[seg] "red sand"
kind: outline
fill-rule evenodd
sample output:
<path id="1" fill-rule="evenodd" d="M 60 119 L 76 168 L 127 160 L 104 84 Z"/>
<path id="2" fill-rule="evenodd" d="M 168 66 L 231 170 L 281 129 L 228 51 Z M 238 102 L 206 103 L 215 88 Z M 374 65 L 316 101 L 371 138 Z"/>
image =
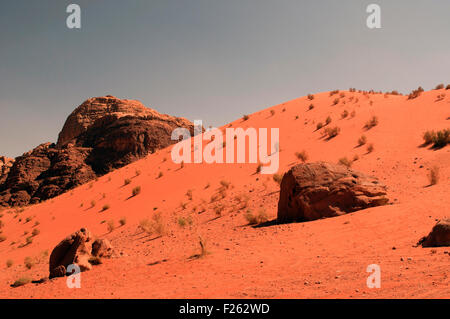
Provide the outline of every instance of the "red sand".
<path id="1" fill-rule="evenodd" d="M 424 92 L 418 99 L 409 100 L 404 96 L 344 92 L 346 96 L 335 106 L 332 102 L 338 95 L 330 97 L 328 92 L 316 94 L 313 102 L 304 97 L 252 114 L 248 121 L 238 120 L 232 123 L 232 127 L 280 127 L 280 174 L 298 161 L 294 153 L 305 149 L 311 161 L 323 160 L 336 163 L 340 157 L 360 155 L 353 168 L 376 176 L 387 185 L 393 205 L 368 209 L 339 217 L 309 222 L 256 228 L 248 226 L 244 216 L 246 209 L 240 209 L 236 196 L 246 194 L 249 198 L 249 207 L 254 213 L 264 206 L 270 220 L 276 219 L 279 186 L 273 181 L 272 176 L 255 174 L 257 164 L 187 164 L 182 168 L 171 161 L 170 147 L 47 202 L 28 207 L 16 217 L 3 210 L 4 234 L 8 239 L 0 244 L 0 298 L 450 298 L 450 289 L 448 273 L 450 247 L 427 249 L 414 247 L 418 240 L 429 232 L 438 219 L 449 215 L 450 150 L 448 146 L 439 150 L 420 147 L 424 130 L 449 128 L 449 97 L 437 102 L 435 98 L 445 90 Z M 8 286 L 20 277 L 27 276 L 36 279 L 48 276 L 48 257 L 42 257 L 44 251 L 50 252 L 59 241 L 82 226 L 99 236 L 110 239 L 120 256 L 109 260 L 82 275 L 82 289 L 67 289 L 65 278 L 14 288 Z M 167 232 L 159 238 L 145 234 L 138 227 L 141 220 L 161 211 Z M 333 118 L 331 126 L 339 126 L 342 130 L 336 138 L 325 141 L 315 126 L 329 115 Z M 381 289 L 369 289 L 366 285 L 368 264 L 379 264 L 381 268 Z M 231 183 L 225 199 L 212 204 L 209 198 L 218 191 L 222 179 Z M 440 182 L 428 188 L 427 171 L 434 165 L 440 166 Z M 199 235 L 206 240 L 209 254 L 199 259 L 188 258 L 200 252 Z M 31 232 L 36 221 L 40 232 L 29 246 L 19 248 Z M 357 148 L 357 140 L 364 133 L 375 150 L 368 154 L 365 146 Z M 362 126 L 374 115 L 378 117 L 379 125 L 367 131 Z M 25 257 L 40 257 L 41 261 L 28 270 L 24 265 Z M 176 222 L 181 217 L 191 216 L 193 223 L 183 228 Z M 135 197 L 129 198 L 134 186 L 142 186 L 142 193 Z M 115 220 L 116 229 L 108 234 L 106 221 Z M 344 110 L 357 112 L 355 117 L 340 118 Z M 219 204 L 226 206 L 218 219 L 214 208 Z M 127 224 L 119 228 L 118 220 L 126 216 Z M 190 188 L 194 194 L 191 202 L 185 194 Z M 6 268 L 6 260 L 14 260 L 13 267 Z M 125 178 L 132 178 L 131 185 L 124 186 Z M 111 205 L 109 210 L 100 212 L 104 204 Z M 96 200 L 96 207 L 90 208 L 91 200 Z M 198 214 L 201 205 L 207 210 Z M 180 206 L 181 202 L 188 204 L 185 209 Z M 312 102 L 315 108 L 307 110 Z"/>

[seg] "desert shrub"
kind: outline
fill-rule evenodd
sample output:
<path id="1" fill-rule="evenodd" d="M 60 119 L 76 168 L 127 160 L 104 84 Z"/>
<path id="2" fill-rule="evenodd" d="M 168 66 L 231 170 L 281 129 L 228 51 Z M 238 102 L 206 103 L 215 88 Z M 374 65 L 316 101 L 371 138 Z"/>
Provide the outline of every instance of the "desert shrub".
<path id="1" fill-rule="evenodd" d="M 446 130 L 441 130 L 436 132 L 436 134 L 433 139 L 433 143 L 434 143 L 433 147 L 440 148 L 445 146 L 450 143 L 450 129 L 444 129 Z"/>
<path id="2" fill-rule="evenodd" d="M 359 156 L 356 154 L 355 154 L 352 161 L 354 162 L 358 160 L 359 160 Z"/>
<path id="3" fill-rule="evenodd" d="M 446 90 L 450 90 L 450 85 L 449 83 L 446 87 Z"/>
<path id="4" fill-rule="evenodd" d="M 136 176 L 140 176 L 141 175 L 141 171 L 140 170 L 136 170 L 135 172 Z"/>
<path id="5" fill-rule="evenodd" d="M 223 210 L 224 212 L 225 206 L 218 204 L 220 205 L 217 205 L 214 209 L 216 216 L 221 217 L 219 216 L 223 216 L 222 215 Z"/>
<path id="6" fill-rule="evenodd" d="M 335 98 L 333 101 L 333 105 L 337 105 L 339 102 L 339 98 Z"/>
<path id="7" fill-rule="evenodd" d="M 32 244 L 33 240 L 34 239 L 30 236 L 31 237 L 27 237 L 26 240 L 26 245 L 28 245 Z"/>
<path id="8" fill-rule="evenodd" d="M 314 105 L 312 104 L 310 104 L 308 108 L 310 110 L 314 109 Z"/>
<path id="9" fill-rule="evenodd" d="M 444 84 L 440 83 L 442 84 L 438 84 L 435 88 L 435 90 L 445 89 L 444 88 Z"/>
<path id="10" fill-rule="evenodd" d="M 186 226 L 187 222 L 185 218 L 183 217 L 179 217 L 178 220 L 178 225 L 183 228 L 184 227 Z"/>
<path id="11" fill-rule="evenodd" d="M 136 186 L 138 187 L 133 188 L 132 192 L 132 196 L 134 197 L 140 194 L 141 192 L 141 186 Z"/>
<path id="12" fill-rule="evenodd" d="M 32 236 L 36 236 L 40 234 L 40 230 L 36 228 L 34 230 L 33 228 L 32 235 Z"/>
<path id="13" fill-rule="evenodd" d="M 150 235 L 155 233 L 160 236 L 163 236 L 165 233 L 165 225 L 163 221 L 162 216 L 160 212 L 159 212 L 155 214 L 154 214 L 151 220 L 147 219 L 145 219 L 140 222 L 139 226 L 142 230 Z"/>
<path id="14" fill-rule="evenodd" d="M 295 120 L 298 120 L 299 118 L 299 116 L 297 114 L 295 117 Z"/>
<path id="15" fill-rule="evenodd" d="M 432 143 L 435 139 L 436 133 L 433 131 L 426 131 L 423 135 L 424 145 L 428 145 Z"/>
<path id="16" fill-rule="evenodd" d="M 358 140 L 358 146 L 360 146 L 365 145 L 367 141 L 367 137 L 364 135 L 362 135 Z"/>
<path id="17" fill-rule="evenodd" d="M 323 126 L 322 122 L 318 122 L 320 123 L 317 123 L 316 128 L 316 130 L 320 130 Z"/>
<path id="18" fill-rule="evenodd" d="M 27 269 L 31 269 L 34 265 L 35 264 L 32 258 L 30 257 L 26 257 L 24 260 L 24 265 L 25 265 Z"/>
<path id="19" fill-rule="evenodd" d="M 131 179 L 128 178 L 124 180 L 124 185 L 129 185 L 131 183 Z"/>
<path id="20" fill-rule="evenodd" d="M 271 117 L 272 116 L 276 115 L 275 114 L 275 110 L 270 110 Z"/>
<path id="21" fill-rule="evenodd" d="M 108 232 L 111 232 L 115 230 L 115 224 L 114 220 L 110 220 L 107 222 L 107 226 Z"/>
<path id="22" fill-rule="evenodd" d="M 428 179 L 431 187 L 431 185 L 433 185 L 437 184 L 439 181 L 440 176 L 439 173 L 439 168 L 438 166 L 434 166 L 432 167 L 431 167 L 428 173 Z"/>
<path id="23" fill-rule="evenodd" d="M 230 187 L 231 183 L 227 181 L 223 180 L 221 181 L 220 182 L 221 186 L 225 188 L 226 189 L 228 189 Z"/>
<path id="24" fill-rule="evenodd" d="M 310 100 L 313 100 L 314 99 L 314 95 L 312 94 L 308 94 L 307 98 Z"/>
<path id="25" fill-rule="evenodd" d="M 249 119 L 249 115 L 243 115 L 242 119 L 245 121 L 247 121 Z"/>
<path id="26" fill-rule="evenodd" d="M 103 204 L 102 211 L 110 210 L 108 209 L 110 209 L 110 205 L 109 204 L 105 204 L 104 206 Z"/>
<path id="27" fill-rule="evenodd" d="M 12 267 L 14 263 L 13 260 L 9 259 L 6 261 L 6 267 L 8 268 Z"/>
<path id="28" fill-rule="evenodd" d="M 260 209 L 257 214 L 253 214 L 249 209 L 244 216 L 247 221 L 249 225 L 257 225 L 268 221 L 268 217 L 266 212 L 265 209 Z"/>
<path id="29" fill-rule="evenodd" d="M 308 156 L 305 150 L 304 150 L 300 152 L 296 152 L 295 154 L 297 158 L 303 162 L 306 162 L 308 160 Z"/>
<path id="30" fill-rule="evenodd" d="M 11 285 L 11 286 L 15 288 L 18 287 L 23 286 L 27 284 L 31 283 L 31 279 L 27 277 L 22 277 L 18 279 Z"/>
<path id="31" fill-rule="evenodd" d="M 124 226 L 126 224 L 127 220 L 125 217 L 122 217 L 119 221 L 120 226 Z"/>
<path id="32" fill-rule="evenodd" d="M 274 174 L 273 177 L 273 179 L 276 183 L 281 184 L 281 183 L 283 176 L 279 174 Z"/>
<path id="33" fill-rule="evenodd" d="M 327 127 L 324 132 L 325 136 L 327 136 L 328 139 L 331 139 L 337 136 L 340 132 L 340 128 L 336 126 L 337 127 L 329 128 Z"/>
<path id="34" fill-rule="evenodd" d="M 334 90 L 330 92 L 330 96 L 332 96 L 339 93 L 339 90 Z"/>
<path id="35" fill-rule="evenodd" d="M 4 235 L 0 235 L 0 242 L 2 242 L 6 241 L 7 237 Z"/>
<path id="36" fill-rule="evenodd" d="M 349 168 L 352 166 L 353 162 L 346 157 L 344 157 L 339 159 L 338 163 L 345 166 Z"/>
<path id="37" fill-rule="evenodd" d="M 193 199 L 193 193 L 191 189 L 189 189 L 186 193 L 185 195 L 189 198 L 188 199 L 192 201 Z"/>
<path id="38" fill-rule="evenodd" d="M 332 121 L 331 117 L 329 116 L 328 116 L 325 121 L 325 125 L 329 125 Z"/>
<path id="39" fill-rule="evenodd" d="M 344 110 L 342 114 L 341 115 L 341 116 L 343 119 L 347 117 L 349 113 L 347 110 Z"/>
<path id="40" fill-rule="evenodd" d="M 91 208 L 95 207 L 96 205 L 96 201 L 94 200 L 92 200 L 90 204 L 91 204 Z"/>
<path id="41" fill-rule="evenodd" d="M 422 87 L 420 87 L 417 89 L 412 91 L 408 96 L 408 100 L 417 98 L 418 97 L 419 97 L 424 90 Z"/>
<path id="42" fill-rule="evenodd" d="M 374 151 L 374 147 L 373 143 L 369 144 L 367 147 L 367 151 L 368 153 L 372 153 Z"/>
<path id="43" fill-rule="evenodd" d="M 378 125 L 379 121 L 377 116 L 372 116 L 372 118 L 368 121 L 366 123 L 364 127 L 368 130 Z"/>

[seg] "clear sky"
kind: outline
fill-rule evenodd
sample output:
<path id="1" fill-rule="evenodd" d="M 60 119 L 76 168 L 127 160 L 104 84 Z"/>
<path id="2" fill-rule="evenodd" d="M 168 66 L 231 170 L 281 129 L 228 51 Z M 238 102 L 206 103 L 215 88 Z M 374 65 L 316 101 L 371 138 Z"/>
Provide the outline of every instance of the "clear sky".
<path id="1" fill-rule="evenodd" d="M 203 120 L 205 125 L 219 126 L 249 113 L 311 93 L 353 87 L 364 89 L 409 91 L 420 85 L 429 90 L 439 83 L 450 83 L 450 1 L 446 0 L 338 0 L 88 0 L 38 0 L 1 1 L 0 10 L 0 155 L 15 157 L 43 142 L 55 142 L 65 120 L 72 110 L 89 97 L 111 94 L 121 98 L 136 99 L 163 113 Z M 71 30 L 66 27 L 66 6 L 71 3 L 80 4 L 82 11 L 82 30 Z M 366 6 L 374 2 L 381 6 L 382 28 L 371 30 L 366 27 Z"/>

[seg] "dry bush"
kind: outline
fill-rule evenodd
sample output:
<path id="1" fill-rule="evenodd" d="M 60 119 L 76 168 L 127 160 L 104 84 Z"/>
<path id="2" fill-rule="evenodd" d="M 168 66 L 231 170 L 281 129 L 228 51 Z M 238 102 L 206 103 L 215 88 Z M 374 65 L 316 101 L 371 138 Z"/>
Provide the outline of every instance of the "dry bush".
<path id="1" fill-rule="evenodd" d="M 27 269 L 31 269 L 35 264 L 34 260 L 30 257 L 26 257 L 24 260 L 24 264 Z"/>
<path id="2" fill-rule="evenodd" d="M 339 98 L 335 98 L 333 101 L 333 105 L 337 105 L 339 102 Z"/>
<path id="3" fill-rule="evenodd" d="M 424 144 L 425 145 L 433 144 L 434 149 L 435 148 L 441 148 L 445 146 L 450 143 L 450 129 L 443 129 L 445 130 L 435 131 L 427 131 L 423 134 Z"/>
<path id="4" fill-rule="evenodd" d="M 257 214 L 253 214 L 249 209 L 246 213 L 245 216 L 244 216 L 247 221 L 249 225 L 258 225 L 264 223 L 268 221 L 268 217 L 266 212 L 263 208 L 259 210 Z"/>
<path id="5" fill-rule="evenodd" d="M 140 170 L 136 170 L 135 172 L 136 176 L 140 176 L 141 175 L 141 171 Z"/>
<path id="6" fill-rule="evenodd" d="M 352 166 L 353 162 L 346 157 L 344 157 L 339 159 L 338 163 L 345 166 L 349 168 Z"/>
<path id="7" fill-rule="evenodd" d="M 242 121 L 247 121 L 249 119 L 249 115 L 243 115 L 242 119 L 244 120 Z"/>
<path id="8" fill-rule="evenodd" d="M 325 137 L 326 135 L 328 139 L 331 139 L 337 136 L 340 132 L 340 128 L 336 126 L 331 128 L 327 127 L 324 131 Z"/>
<path id="9" fill-rule="evenodd" d="M 368 130 L 378 125 L 379 121 L 377 116 L 372 116 L 372 118 L 368 121 L 366 123 L 364 127 Z"/>
<path id="10" fill-rule="evenodd" d="M 122 217 L 119 221 L 120 226 L 124 226 L 126 224 L 127 220 L 125 217 Z"/>
<path id="11" fill-rule="evenodd" d="M 228 189 L 230 187 L 231 183 L 227 181 L 223 180 L 221 181 L 220 182 L 220 183 L 223 188 Z"/>
<path id="12" fill-rule="evenodd" d="M 7 237 L 4 235 L 0 235 L 0 242 L 2 242 L 6 241 Z"/>
<path id="13" fill-rule="evenodd" d="M 104 206 L 103 204 L 102 211 L 102 212 L 110 209 L 110 205 L 109 204 L 105 204 Z"/>
<path id="14" fill-rule="evenodd" d="M 449 83 L 446 87 L 446 90 L 450 90 L 450 85 Z"/>
<path id="15" fill-rule="evenodd" d="M 308 156 L 305 150 L 300 151 L 302 152 L 297 152 L 295 153 L 296 157 L 304 163 L 305 162 L 308 160 Z"/>
<path id="16" fill-rule="evenodd" d="M 332 96 L 339 93 L 339 90 L 332 90 L 334 91 L 330 91 L 330 96 Z"/>
<path id="17" fill-rule="evenodd" d="M 325 125 L 329 125 L 332 121 L 331 117 L 329 116 L 328 116 L 325 121 Z"/>
<path id="18" fill-rule="evenodd" d="M 6 261 L 6 267 L 8 268 L 12 267 L 14 263 L 13 260 L 9 259 Z"/>
<path id="19" fill-rule="evenodd" d="M 408 96 L 408 100 L 413 99 L 414 99 L 420 96 L 423 91 L 424 93 L 424 89 L 421 87 L 420 87 L 417 89 L 412 91 Z"/>
<path id="20" fill-rule="evenodd" d="M 314 95 L 312 94 L 308 94 L 307 98 L 310 100 L 313 100 L 314 99 Z"/>
<path id="21" fill-rule="evenodd" d="M 322 122 L 318 122 L 320 123 L 317 123 L 316 128 L 316 130 L 320 130 L 323 126 Z"/>
<path id="22" fill-rule="evenodd" d="M 33 236 L 38 236 L 40 234 L 40 230 L 36 228 L 34 230 L 33 228 L 32 235 Z"/>
<path id="23" fill-rule="evenodd" d="M 190 188 L 186 193 L 186 195 L 191 202 L 193 199 L 193 192 Z"/>
<path id="24" fill-rule="evenodd" d="M 432 167 L 431 167 L 428 173 L 428 178 L 430 185 L 430 186 L 435 185 L 439 182 L 440 176 L 440 171 L 438 166 L 434 166 Z"/>
<path id="25" fill-rule="evenodd" d="M 158 179 L 162 177 L 164 176 L 162 175 L 164 175 L 162 171 L 160 171 L 157 177 Z"/>
<path id="26" fill-rule="evenodd" d="M 360 146 L 365 145 L 367 141 L 367 137 L 364 135 L 362 135 L 358 140 L 358 146 Z"/>
<path id="27" fill-rule="evenodd" d="M 275 110 L 270 110 L 271 117 L 272 116 L 276 115 L 275 114 Z"/>
<path id="28" fill-rule="evenodd" d="M 282 180 L 283 176 L 279 174 L 274 174 L 273 176 L 273 180 L 280 185 Z"/>
<path id="29" fill-rule="evenodd" d="M 145 232 L 150 235 L 155 233 L 160 236 L 164 235 L 166 231 L 164 222 L 162 218 L 162 214 L 159 212 L 155 214 L 154 214 L 151 220 L 147 219 L 141 220 L 139 227 Z"/>
<path id="30" fill-rule="evenodd" d="M 312 104 L 310 104 L 308 108 L 308 110 L 310 110 L 314 109 L 314 105 Z"/>
<path id="31" fill-rule="evenodd" d="M 346 110 L 345 109 L 341 115 L 342 119 L 346 118 L 349 114 L 350 113 Z"/>
<path id="32" fill-rule="evenodd" d="M 141 192 L 141 186 L 136 186 L 138 187 L 133 188 L 132 193 L 132 197 L 134 197 L 140 194 Z"/>
<path id="33" fill-rule="evenodd" d="M 31 283 L 32 280 L 30 278 L 26 277 L 22 277 L 18 279 L 10 286 L 15 288 L 18 287 L 23 286 L 27 284 Z"/>
<path id="34" fill-rule="evenodd" d="M 435 90 L 445 89 L 444 88 L 444 84 L 440 83 L 442 84 L 438 84 L 435 88 Z"/>
<path id="35" fill-rule="evenodd" d="M 367 151 L 368 153 L 372 153 L 374 151 L 374 147 L 373 143 L 369 144 L 367 147 Z"/>
<path id="36" fill-rule="evenodd" d="M 131 183 L 131 179 L 128 178 L 124 180 L 124 185 L 129 185 Z"/>
<path id="37" fill-rule="evenodd" d="M 107 223 L 107 227 L 109 233 L 110 231 L 110 233 L 115 230 L 115 224 L 114 220 L 109 220 Z"/>

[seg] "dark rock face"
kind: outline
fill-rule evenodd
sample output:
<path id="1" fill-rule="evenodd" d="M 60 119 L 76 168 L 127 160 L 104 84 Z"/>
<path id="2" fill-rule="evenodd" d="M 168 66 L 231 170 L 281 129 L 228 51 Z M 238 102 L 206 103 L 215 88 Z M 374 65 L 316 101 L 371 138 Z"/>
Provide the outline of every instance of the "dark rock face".
<path id="1" fill-rule="evenodd" d="M 418 244 L 424 247 L 431 247 L 450 246 L 450 219 L 445 219 L 439 221 L 433 228 L 431 232 L 425 237 L 420 240 Z"/>
<path id="2" fill-rule="evenodd" d="M 379 183 L 377 179 L 352 170 L 342 165 L 320 162 L 296 165 L 285 174 L 282 180 L 280 190 L 280 197 L 278 205 L 278 214 L 277 218 L 278 222 L 309 221 L 327 217 L 333 217 L 371 207 L 388 204 L 388 199 L 386 196 L 386 187 Z"/>
<path id="3" fill-rule="evenodd" d="M 110 96 L 88 99 L 69 116 L 59 136 L 57 144 L 45 143 L 17 158 L 14 162 L 8 161 L 8 170 L 1 160 L 0 165 L 6 173 L 0 174 L 0 206 L 19 206 L 42 201 L 59 195 L 70 189 L 83 184 L 114 169 L 127 165 L 157 150 L 168 146 L 176 142 L 171 140 L 171 134 L 174 129 L 179 127 L 188 128 L 193 136 L 193 124 L 185 119 L 162 114 L 146 107 L 137 101 L 129 100 L 123 100 Z"/>
<path id="4" fill-rule="evenodd" d="M 2 156 L 0 156 L 0 185 L 4 183 L 12 166 L 14 162 L 14 159 L 12 159 Z"/>

